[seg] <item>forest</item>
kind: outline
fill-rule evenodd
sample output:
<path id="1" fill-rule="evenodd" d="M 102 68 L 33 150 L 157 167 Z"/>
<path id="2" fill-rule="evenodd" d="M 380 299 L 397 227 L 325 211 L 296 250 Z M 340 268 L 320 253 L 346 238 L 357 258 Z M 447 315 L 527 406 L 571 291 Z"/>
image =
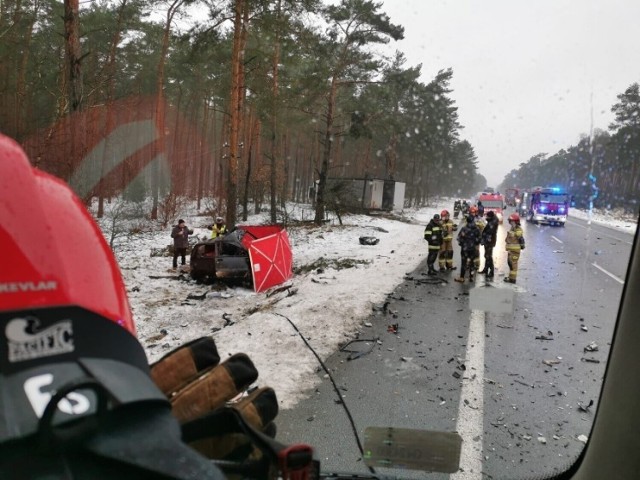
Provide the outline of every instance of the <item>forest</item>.
<path id="1" fill-rule="evenodd" d="M 621 208 L 630 213 L 637 213 L 640 202 L 640 84 L 634 83 L 617 96 L 618 100 L 611 108 L 614 120 L 607 131 L 597 129 L 588 135 L 583 135 L 578 144 L 559 151 L 551 155 L 540 153 L 534 156 L 506 175 L 500 187 L 502 190 L 513 187 L 528 188 L 536 186 L 559 186 L 565 188 L 572 195 L 575 205 L 579 208 L 588 208 L 592 202 L 594 207 L 608 209 Z"/>
<path id="2" fill-rule="evenodd" d="M 409 67 L 402 51 L 384 55 L 381 47 L 403 38 L 404 27 L 392 23 L 379 2 L 364 0 L 321 1 L 317 0 L 5 0 L 0 3 L 0 131 L 20 142 L 34 165 L 68 181 L 84 202 L 98 201 L 97 217 L 104 215 L 104 203 L 121 196 L 133 200 L 152 199 L 149 216 L 154 219 L 181 198 L 193 199 L 197 206 L 225 216 L 229 228 L 251 211 L 269 210 L 273 223 L 278 210 L 288 201 L 315 202 L 315 223 L 323 222 L 329 200 L 327 178 L 374 178 L 406 182 L 406 205 L 420 205 L 433 195 L 467 196 L 485 185 L 472 144 L 464 139 L 450 85 L 454 72 L 444 67 L 428 82 L 421 81 L 421 65 Z"/>

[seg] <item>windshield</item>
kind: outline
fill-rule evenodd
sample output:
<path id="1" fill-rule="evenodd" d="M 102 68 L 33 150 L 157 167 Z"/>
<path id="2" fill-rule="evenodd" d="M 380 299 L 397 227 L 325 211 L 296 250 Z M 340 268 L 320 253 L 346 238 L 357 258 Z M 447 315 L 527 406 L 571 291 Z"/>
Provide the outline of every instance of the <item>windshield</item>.
<path id="1" fill-rule="evenodd" d="M 640 201 L 640 73 L 639 2 L 471 0 L 303 0 L 179 0 L 148 2 L 136 0 L 4 0 L 0 5 L 0 132 L 16 140 L 35 167 L 66 181 L 97 222 L 122 271 L 139 338 L 150 363 L 197 337 L 213 336 L 223 360 L 240 351 L 250 357 L 260 374 L 247 388 L 270 386 L 277 392 L 277 440 L 314 446 L 324 471 L 391 474 L 400 478 L 538 478 L 568 470 L 589 441 L 628 265 Z M 503 208 L 498 221 L 468 226 L 480 196 L 492 192 L 508 198 L 482 201 L 485 210 Z M 571 203 L 570 210 L 536 206 L 536 191 L 566 191 L 539 195 L 540 203 Z M 39 238 L 45 252 L 58 252 L 45 230 Z M 74 228 L 63 243 L 75 259 Z M 29 285 L 17 276 L 0 285 Z M 210 248 L 212 238 L 226 237 L 221 248 Z M 405 464 L 400 457 L 409 450 L 415 458 Z"/>
<path id="2" fill-rule="evenodd" d="M 566 195 L 554 194 L 541 194 L 540 197 L 540 201 L 543 203 L 563 203 L 568 202 L 568 196 Z"/>
<path id="3" fill-rule="evenodd" d="M 495 209 L 499 209 L 503 208 L 503 203 L 502 201 L 490 200 L 485 200 L 487 201 L 482 201 L 482 205 L 486 208 Z"/>

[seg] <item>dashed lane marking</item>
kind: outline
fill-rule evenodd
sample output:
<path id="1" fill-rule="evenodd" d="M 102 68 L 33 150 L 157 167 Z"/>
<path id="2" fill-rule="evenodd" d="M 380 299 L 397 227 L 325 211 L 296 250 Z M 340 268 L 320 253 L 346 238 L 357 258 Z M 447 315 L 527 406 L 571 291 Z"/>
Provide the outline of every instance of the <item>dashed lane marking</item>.
<path id="1" fill-rule="evenodd" d="M 605 269 L 594 262 L 592 265 L 607 275 L 615 280 L 621 284 L 622 284 L 626 283 L 622 279 L 615 275 L 609 272 Z"/>

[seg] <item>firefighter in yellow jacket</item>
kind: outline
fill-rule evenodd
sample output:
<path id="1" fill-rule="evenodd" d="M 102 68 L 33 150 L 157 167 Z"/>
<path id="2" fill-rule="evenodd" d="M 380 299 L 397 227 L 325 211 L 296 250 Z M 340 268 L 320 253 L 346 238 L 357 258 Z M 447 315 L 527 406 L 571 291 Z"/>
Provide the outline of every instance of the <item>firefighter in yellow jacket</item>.
<path id="1" fill-rule="evenodd" d="M 515 284 L 517 275 L 519 257 L 521 252 L 525 247 L 525 241 L 520 223 L 520 218 L 517 213 L 513 213 L 507 218 L 511 227 L 508 231 L 505 243 L 509 269 L 509 275 L 503 279 L 506 282 Z"/>
<path id="2" fill-rule="evenodd" d="M 226 234 L 227 230 L 226 226 L 222 217 L 218 216 L 215 221 L 215 224 L 211 226 L 212 233 L 211 238 L 213 239 Z"/>
<path id="3" fill-rule="evenodd" d="M 452 246 L 454 225 L 447 210 L 442 210 L 440 214 L 443 240 L 441 245 L 438 259 L 439 267 L 439 271 L 441 272 L 449 270 L 455 270 L 456 268 L 453 264 L 453 244 Z"/>

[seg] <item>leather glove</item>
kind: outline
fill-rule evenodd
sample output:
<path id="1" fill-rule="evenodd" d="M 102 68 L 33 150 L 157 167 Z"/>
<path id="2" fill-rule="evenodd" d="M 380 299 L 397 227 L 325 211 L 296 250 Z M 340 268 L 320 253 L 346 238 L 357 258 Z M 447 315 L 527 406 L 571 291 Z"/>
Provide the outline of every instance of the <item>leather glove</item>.
<path id="1" fill-rule="evenodd" d="M 246 422 L 257 431 L 275 437 L 275 426 L 272 422 L 278 413 L 278 404 L 274 390 L 270 388 L 255 389 L 247 395 L 246 389 L 257 380 L 258 371 L 247 355 L 240 353 L 233 355 L 221 363 L 215 343 L 211 337 L 204 337 L 185 344 L 170 352 L 157 362 L 151 365 L 151 377 L 171 402 L 173 414 L 177 417 L 183 428 L 183 435 L 192 447 L 210 459 L 242 461 L 248 458 L 258 458 L 260 453 L 245 434 L 238 432 L 237 421 L 228 411 L 227 405 L 238 411 Z M 190 433 L 185 435 L 185 427 Z"/>

